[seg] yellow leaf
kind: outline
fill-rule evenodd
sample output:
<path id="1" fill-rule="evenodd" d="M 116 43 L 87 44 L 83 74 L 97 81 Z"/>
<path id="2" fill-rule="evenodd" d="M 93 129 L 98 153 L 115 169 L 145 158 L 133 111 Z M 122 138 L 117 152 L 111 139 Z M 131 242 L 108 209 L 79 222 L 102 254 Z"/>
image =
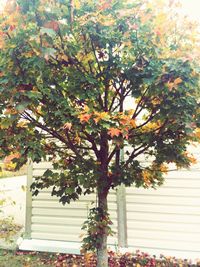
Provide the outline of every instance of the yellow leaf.
<path id="1" fill-rule="evenodd" d="M 41 53 L 41 51 L 34 48 L 33 49 L 33 50 L 36 56 L 39 56 Z"/>
<path id="2" fill-rule="evenodd" d="M 69 57 L 67 55 L 63 54 L 61 58 L 66 61 L 70 60 L 69 59 Z"/>
<path id="3" fill-rule="evenodd" d="M 196 158 L 193 158 L 195 157 L 187 152 L 184 153 L 184 154 L 190 162 L 190 163 L 194 164 L 198 163 L 197 162 Z"/>
<path id="4" fill-rule="evenodd" d="M 96 124 L 101 120 L 109 119 L 110 116 L 109 116 L 108 112 L 102 112 L 98 113 L 100 112 L 95 112 L 96 119 L 95 117 L 94 120 Z"/>
<path id="5" fill-rule="evenodd" d="M 105 16 L 101 15 L 99 15 L 99 23 L 104 26 L 111 26 L 115 24 L 115 19 L 110 15 Z"/>
<path id="6" fill-rule="evenodd" d="M 17 123 L 17 127 L 22 128 L 27 128 L 27 124 L 30 123 L 26 120 L 22 120 Z"/>
<path id="7" fill-rule="evenodd" d="M 86 64 L 90 61 L 93 61 L 94 60 L 94 56 L 93 52 L 91 52 L 85 55 L 82 55 L 82 57 L 81 61 L 85 64 Z"/>
<path id="8" fill-rule="evenodd" d="M 84 105 L 84 109 L 83 109 L 85 113 L 88 113 L 89 111 L 89 107 L 86 105 Z"/>
<path id="9" fill-rule="evenodd" d="M 80 0 L 74 0 L 74 5 L 76 9 L 80 9 L 81 5 Z"/>
<path id="10" fill-rule="evenodd" d="M 133 109 L 129 109 L 131 110 L 128 110 L 128 115 L 131 116 L 134 114 L 134 110 Z"/>
<path id="11" fill-rule="evenodd" d="M 29 58 L 33 57 L 34 53 L 33 51 L 30 51 L 24 54 L 25 58 Z"/>
<path id="12" fill-rule="evenodd" d="M 200 141 L 200 128 L 197 128 L 195 131 L 194 136 L 198 138 L 199 138 Z"/>

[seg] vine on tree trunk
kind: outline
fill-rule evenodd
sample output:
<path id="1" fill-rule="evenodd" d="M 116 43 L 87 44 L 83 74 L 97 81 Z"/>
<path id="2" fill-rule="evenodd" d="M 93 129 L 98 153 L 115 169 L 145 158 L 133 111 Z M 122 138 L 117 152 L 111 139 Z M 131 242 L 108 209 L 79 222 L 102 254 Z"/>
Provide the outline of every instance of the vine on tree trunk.
<path id="1" fill-rule="evenodd" d="M 83 238 L 82 252 L 91 251 L 96 252 L 100 246 L 101 244 L 101 238 L 102 236 L 106 231 L 107 235 L 112 236 L 114 233 L 111 228 L 112 222 L 110 219 L 108 212 L 98 207 L 97 208 L 93 208 L 89 210 L 89 214 L 87 220 L 83 223 L 82 230 L 86 230 L 87 234 L 86 233 L 86 237 Z"/>

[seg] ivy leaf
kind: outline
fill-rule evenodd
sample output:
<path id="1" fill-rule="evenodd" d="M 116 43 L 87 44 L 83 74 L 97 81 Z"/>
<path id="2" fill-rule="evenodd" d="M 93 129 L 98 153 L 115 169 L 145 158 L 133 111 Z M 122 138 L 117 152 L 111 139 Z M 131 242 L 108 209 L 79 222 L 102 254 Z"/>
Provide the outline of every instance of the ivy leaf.
<path id="1" fill-rule="evenodd" d="M 0 122 L 0 129 L 7 129 L 13 124 L 13 120 L 12 120 L 9 118 L 3 118 Z"/>
<path id="2" fill-rule="evenodd" d="M 26 109 L 29 104 L 28 102 L 24 102 L 16 106 L 16 110 L 21 113 Z"/>

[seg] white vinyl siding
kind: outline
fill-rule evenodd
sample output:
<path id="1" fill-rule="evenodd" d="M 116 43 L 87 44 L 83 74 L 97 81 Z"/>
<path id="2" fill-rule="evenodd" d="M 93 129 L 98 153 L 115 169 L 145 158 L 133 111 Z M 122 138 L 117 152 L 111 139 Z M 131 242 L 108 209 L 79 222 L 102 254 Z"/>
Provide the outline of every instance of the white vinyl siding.
<path id="1" fill-rule="evenodd" d="M 197 257 L 200 255 L 200 156 L 199 148 L 193 148 L 193 153 L 198 160 L 198 163 L 194 165 L 189 169 L 174 171 L 169 171 L 169 172 L 165 179 L 164 185 L 157 189 L 127 188 L 126 193 L 127 214 L 128 242 L 129 247 L 133 247 L 145 251 L 164 253 L 168 255 L 185 255 L 186 258 L 190 256 Z"/>

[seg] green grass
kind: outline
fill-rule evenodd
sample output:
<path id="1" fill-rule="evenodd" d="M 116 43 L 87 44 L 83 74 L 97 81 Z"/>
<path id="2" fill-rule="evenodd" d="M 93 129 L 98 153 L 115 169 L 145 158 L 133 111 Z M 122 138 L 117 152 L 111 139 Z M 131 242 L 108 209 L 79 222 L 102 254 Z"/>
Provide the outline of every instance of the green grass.
<path id="1" fill-rule="evenodd" d="M 49 267 L 78 267 L 87 266 L 93 267 L 97 266 L 92 264 L 90 265 L 85 265 L 84 262 L 84 257 L 75 255 L 67 254 L 65 255 L 53 253 L 39 252 L 34 252 L 16 251 L 12 251 L 0 249 L 0 267 L 44 267 L 42 266 Z"/>
<path id="2" fill-rule="evenodd" d="M 56 266 L 54 263 L 55 255 L 47 253 L 29 252 L 17 252 L 13 251 L 3 250 L 0 249 L 0 267 L 40 267 L 44 266 L 47 267 L 51 267 Z"/>

